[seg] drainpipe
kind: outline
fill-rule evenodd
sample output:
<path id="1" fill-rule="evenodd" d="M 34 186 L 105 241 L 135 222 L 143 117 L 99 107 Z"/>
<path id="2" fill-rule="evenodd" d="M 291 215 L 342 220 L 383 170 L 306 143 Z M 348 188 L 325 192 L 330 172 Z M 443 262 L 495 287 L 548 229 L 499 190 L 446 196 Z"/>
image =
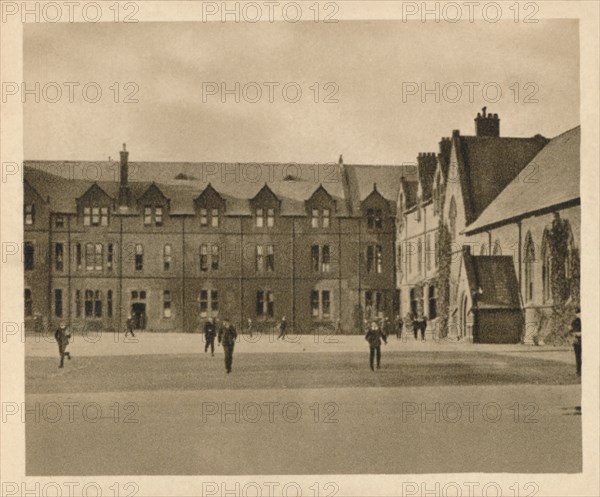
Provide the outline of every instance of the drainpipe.
<path id="1" fill-rule="evenodd" d="M 118 276 L 119 298 L 119 304 L 118 327 L 116 331 L 118 337 L 122 327 L 123 298 L 123 252 L 123 217 L 119 216 L 120 225 L 119 230 L 119 265 Z"/>
<path id="2" fill-rule="evenodd" d="M 185 257 L 185 216 L 181 216 L 182 236 L 182 252 L 181 256 L 182 260 L 182 321 L 181 319 L 183 333 L 187 329 L 186 316 L 186 285 L 185 278 L 186 280 Z"/>
<path id="3" fill-rule="evenodd" d="M 341 218 L 338 218 L 338 293 L 338 318 L 341 328 L 342 308 L 342 254 L 342 247 L 341 224 Z"/>
<path id="4" fill-rule="evenodd" d="M 240 330 L 244 329 L 244 242 L 243 221 L 243 217 L 241 216 L 239 217 L 240 227 L 240 263 L 239 280 L 240 302 Z"/>
<path id="5" fill-rule="evenodd" d="M 45 260 L 47 269 L 48 279 L 48 297 L 47 304 L 48 316 L 48 320 L 49 326 L 51 321 L 54 321 L 54 315 L 52 311 L 52 302 L 54 297 L 52 292 L 53 282 L 53 274 L 54 276 L 52 265 L 52 241 L 53 237 L 52 228 L 52 218 L 54 214 L 50 213 L 48 219 L 48 248 L 47 252 L 45 256 Z M 34 255 L 34 270 L 35 268 L 35 257 Z M 48 205 L 49 203 L 49 196 L 48 198 Z"/>
<path id="6" fill-rule="evenodd" d="M 67 284 L 68 306 L 67 304 L 68 312 L 68 325 L 70 330 L 72 330 L 72 298 L 71 281 L 72 277 L 71 270 L 71 217 L 66 215 L 67 223 L 67 249 L 63 254 L 63 268 L 64 266 L 65 253 L 66 253 L 68 258 L 67 268 Z"/>
<path id="7" fill-rule="evenodd" d="M 487 230 L 488 238 L 488 247 L 489 255 L 492 255 L 492 234 L 490 230 Z"/>
<path id="8" fill-rule="evenodd" d="M 292 269 L 291 274 L 292 307 L 292 327 L 296 333 L 296 293 L 295 289 L 296 285 L 295 268 L 295 254 L 296 222 L 296 218 L 292 218 L 292 235 L 291 239 L 292 245 L 291 249 L 292 253 L 291 262 Z"/>
<path id="9" fill-rule="evenodd" d="M 517 221 L 518 231 L 518 246 L 517 251 L 518 249 L 518 284 L 521 295 L 522 291 L 521 285 L 522 281 L 522 226 L 521 221 Z"/>
<path id="10" fill-rule="evenodd" d="M 358 223 L 358 260 L 357 258 L 358 264 L 357 268 L 358 282 L 358 308 L 362 310 L 361 299 L 362 285 L 361 268 L 362 248 L 361 244 L 362 230 L 362 219 L 360 216 L 357 221 Z M 362 322 L 360 325 L 362 326 Z"/>

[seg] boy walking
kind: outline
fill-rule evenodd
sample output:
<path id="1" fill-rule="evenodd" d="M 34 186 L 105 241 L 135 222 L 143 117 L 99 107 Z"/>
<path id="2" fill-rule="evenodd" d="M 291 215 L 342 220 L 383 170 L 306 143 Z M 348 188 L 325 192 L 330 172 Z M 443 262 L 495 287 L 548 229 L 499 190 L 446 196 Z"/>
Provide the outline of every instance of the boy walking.
<path id="1" fill-rule="evenodd" d="M 237 333 L 234 326 L 230 323 L 228 319 L 224 319 L 223 322 L 222 327 L 219 329 L 218 338 L 219 343 L 223 346 L 225 357 L 225 366 L 227 374 L 231 373 L 232 369 L 233 354 L 235 342 L 237 337 Z"/>
<path id="2" fill-rule="evenodd" d="M 211 355 L 214 356 L 214 343 L 216 335 L 216 329 L 215 324 L 213 318 L 209 318 L 206 322 L 204 327 L 205 343 L 205 354 L 208 350 L 210 346 L 211 349 Z"/>
<path id="3" fill-rule="evenodd" d="M 127 337 L 129 333 L 130 334 L 134 337 L 135 337 L 134 330 L 134 326 L 133 319 L 131 315 L 129 315 L 126 321 L 126 328 L 125 337 Z"/>
<path id="4" fill-rule="evenodd" d="M 381 340 L 387 345 L 387 337 L 382 331 L 380 327 L 378 326 L 376 321 L 372 321 L 370 327 L 365 336 L 365 339 L 368 341 L 370 349 L 370 369 L 374 372 L 374 360 L 376 356 L 376 361 L 377 369 L 380 369 L 381 355 Z"/>
<path id="5" fill-rule="evenodd" d="M 287 317 L 283 316 L 279 324 L 279 331 L 280 331 L 279 335 L 277 339 L 281 339 L 279 338 L 285 339 L 286 331 L 287 327 L 287 323 L 286 318 Z"/>
<path id="6" fill-rule="evenodd" d="M 64 359 L 65 355 L 70 361 L 71 357 L 69 352 L 66 351 L 71 335 L 67 331 L 67 326 L 62 322 L 55 332 L 55 340 L 57 341 L 59 350 L 60 358 L 60 363 L 59 368 L 64 368 Z"/>

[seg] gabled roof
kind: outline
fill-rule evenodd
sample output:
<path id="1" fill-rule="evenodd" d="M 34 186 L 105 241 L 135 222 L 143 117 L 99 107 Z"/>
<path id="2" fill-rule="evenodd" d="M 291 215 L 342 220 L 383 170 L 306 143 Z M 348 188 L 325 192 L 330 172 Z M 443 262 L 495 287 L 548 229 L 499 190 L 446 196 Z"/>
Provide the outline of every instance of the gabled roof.
<path id="1" fill-rule="evenodd" d="M 95 194 L 99 194 L 108 199 L 113 199 L 113 197 L 103 188 L 97 182 L 93 182 L 89 187 L 81 196 L 76 199 L 78 201 L 90 195 Z"/>
<path id="2" fill-rule="evenodd" d="M 465 231 L 471 233 L 519 219 L 553 207 L 570 203 L 579 203 L 580 197 L 580 125 L 551 140 L 533 159 L 520 175 L 515 178 Z"/>
<path id="3" fill-rule="evenodd" d="M 36 197 L 42 202 L 46 204 L 47 204 L 49 200 L 48 197 L 45 197 L 41 195 L 39 191 L 35 188 L 27 178 L 23 179 L 24 186 L 24 190 L 27 189 Z"/>
<path id="4" fill-rule="evenodd" d="M 134 204 L 127 214 L 136 214 L 138 207 L 137 203 L 150 188 L 157 188 L 170 202 L 170 215 L 194 215 L 194 200 L 210 185 L 227 202 L 227 215 L 251 215 L 251 201 L 265 185 L 281 202 L 280 214 L 286 216 L 306 216 L 306 202 L 322 187 L 336 204 L 336 214 L 340 216 L 359 215 L 361 202 L 372 192 L 372 183 L 377 182 L 378 190 L 394 210 L 401 178 L 409 170 L 402 166 L 368 166 L 336 164 L 241 164 L 187 163 L 141 163 L 129 162 L 130 179 L 129 186 Z M 50 198 L 51 209 L 56 212 L 67 213 L 76 213 L 76 200 L 88 190 L 93 182 L 82 178 L 73 179 L 74 175 L 93 169 L 95 177 L 106 178 L 96 183 L 112 200 L 117 201 L 119 197 L 118 171 L 114 162 L 61 162 L 25 161 L 25 177 L 43 198 Z M 51 174 L 45 171 L 59 172 L 67 177 Z"/>
<path id="5" fill-rule="evenodd" d="M 401 182 L 401 190 L 404 196 L 406 208 L 408 210 L 415 206 L 417 201 L 418 183 L 417 181 L 412 181 L 402 177 Z"/>
<path id="6" fill-rule="evenodd" d="M 373 184 L 377 183 L 377 188 L 380 193 L 386 200 L 395 202 L 397 198 L 400 185 L 400 180 L 403 175 L 408 174 L 408 169 L 403 166 L 383 166 L 361 165 L 353 165 L 345 164 L 344 166 L 347 170 L 351 181 L 355 182 L 357 187 L 358 201 L 361 202 L 367 198 L 373 191 Z"/>
<path id="7" fill-rule="evenodd" d="M 200 193 L 195 199 L 195 202 L 199 202 L 207 198 L 217 198 L 220 202 L 224 202 L 225 200 L 221 194 L 213 187 L 211 183 L 208 184 Z"/>
<path id="8" fill-rule="evenodd" d="M 330 204 L 333 208 L 334 212 L 337 213 L 338 203 L 337 199 L 332 196 L 323 185 L 319 185 L 313 193 L 307 200 L 309 204 L 319 200 L 319 198 L 325 199 L 325 203 Z"/>
<path id="9" fill-rule="evenodd" d="M 152 182 L 139 197 L 139 199 L 143 199 L 153 194 L 163 198 L 165 201 L 169 200 L 160 187 L 154 182 Z"/>
<path id="10" fill-rule="evenodd" d="M 323 195 L 330 199 L 334 201 L 333 197 L 331 195 L 327 190 L 326 187 L 325 189 L 321 183 L 315 190 L 312 194 L 307 200 L 310 200 L 319 196 Z"/>
<path id="11" fill-rule="evenodd" d="M 381 193 L 378 188 L 378 184 L 374 183 L 371 193 L 362 201 L 361 205 L 364 209 L 365 206 L 383 204 L 387 206 L 389 212 L 395 215 L 397 205 L 396 203 L 386 199 Z"/>
<path id="12" fill-rule="evenodd" d="M 267 183 L 265 183 L 262 188 L 258 191 L 256 195 L 249 200 L 255 201 L 264 196 L 269 197 L 278 202 L 279 204 L 280 200 L 279 198 L 269 187 Z"/>
<path id="13" fill-rule="evenodd" d="M 512 256 L 474 256 L 467 252 L 463 252 L 463 260 L 468 283 L 471 295 L 475 295 L 475 303 L 479 309 L 521 309 L 519 288 Z"/>
<path id="14" fill-rule="evenodd" d="M 467 225 L 475 221 L 500 193 L 523 169 L 549 141 L 540 135 L 530 138 L 490 137 L 486 136 L 462 136 L 456 130 L 453 134 L 453 146 L 457 153 L 457 162 L 459 180 L 461 184 Z"/>

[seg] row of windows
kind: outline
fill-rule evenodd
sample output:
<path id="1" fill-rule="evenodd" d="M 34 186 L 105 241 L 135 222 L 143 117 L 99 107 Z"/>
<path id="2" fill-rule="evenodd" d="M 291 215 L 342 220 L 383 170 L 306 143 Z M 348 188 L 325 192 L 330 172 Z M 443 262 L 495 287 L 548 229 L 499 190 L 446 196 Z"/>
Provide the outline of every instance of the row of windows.
<path id="1" fill-rule="evenodd" d="M 419 238 L 416 243 L 416 273 L 421 274 L 426 267 L 427 272 L 432 269 L 432 255 L 436 268 L 438 265 L 438 234 L 437 231 L 434 235 L 434 246 L 431 245 L 431 238 L 428 234 L 425 239 L 425 247 Z M 413 270 L 413 258 L 415 254 L 412 244 L 407 244 L 408 250 L 406 250 L 405 259 L 403 259 L 403 248 L 402 244 L 399 244 L 397 250 L 397 255 L 398 267 L 401 268 L 405 265 L 407 274 L 412 274 Z"/>
<path id="2" fill-rule="evenodd" d="M 85 244 L 77 243 L 75 247 L 76 268 L 80 270 L 84 268 L 88 271 L 102 271 L 105 267 L 106 271 L 112 271 L 114 264 L 114 245 L 110 243 L 106 245 L 106 259 L 105 255 L 105 246 L 100 243 L 93 243 L 89 242 Z M 199 267 L 202 272 L 219 270 L 220 264 L 220 246 L 216 245 L 200 244 Z M 275 272 L 275 245 L 257 245 L 255 249 L 255 268 L 257 272 Z M 311 245 L 311 267 L 313 271 L 327 273 L 331 268 L 331 245 Z M 371 245 L 366 248 L 367 260 L 367 272 L 381 274 L 383 267 L 383 249 L 381 245 Z M 64 243 L 55 243 L 54 258 L 54 267 L 56 271 L 64 271 Z M 34 270 L 34 246 L 32 242 L 26 242 L 24 248 L 24 260 L 25 270 Z M 144 248 L 142 244 L 135 244 L 133 255 L 134 269 L 141 272 L 144 267 Z M 163 270 L 167 271 L 171 270 L 173 258 L 171 243 L 163 246 Z"/>
<path id="3" fill-rule="evenodd" d="M 88 289 L 84 291 L 80 290 L 75 290 L 75 315 L 78 319 L 82 317 L 89 318 L 102 318 L 105 311 L 108 318 L 113 318 L 113 293 L 111 289 L 106 292 L 106 300 L 103 299 L 103 292 L 100 290 L 92 290 Z M 54 316 L 58 318 L 62 318 L 64 314 L 63 289 L 54 289 L 53 295 L 54 299 Z M 32 316 L 33 310 L 33 304 L 32 293 L 30 289 L 25 289 L 25 316 Z"/>
<path id="4" fill-rule="evenodd" d="M 84 226 L 108 226 L 109 222 L 109 211 L 108 207 L 83 207 L 83 222 Z"/>
<path id="5" fill-rule="evenodd" d="M 419 317 L 425 313 L 425 305 L 428 304 L 428 319 L 433 319 L 437 317 L 437 304 L 438 296 L 437 287 L 431 284 L 428 288 L 427 295 L 423 295 L 414 288 L 410 289 L 410 314 L 414 317 Z"/>
<path id="6" fill-rule="evenodd" d="M 83 226 L 108 226 L 110 222 L 109 208 L 100 206 L 85 206 L 83 210 Z M 154 226 L 163 226 L 165 214 L 162 206 L 145 205 L 143 209 L 143 225 L 147 227 Z M 199 211 L 200 226 L 218 228 L 221 224 L 221 209 L 216 208 L 208 209 L 202 207 Z M 257 208 L 254 213 L 255 227 L 260 228 L 272 228 L 275 224 L 275 208 Z M 331 225 L 331 210 L 326 208 L 322 209 L 314 208 L 311 212 L 311 227 L 328 229 Z M 369 229 L 382 229 L 383 214 L 381 209 L 367 209 L 367 225 Z M 25 225 L 33 225 L 35 221 L 35 204 L 24 204 L 24 219 Z M 64 216 L 57 214 L 54 218 L 54 227 L 63 228 L 65 224 Z"/>
<path id="7" fill-rule="evenodd" d="M 109 318 L 113 318 L 113 290 L 107 290 L 105 298 L 102 290 L 94 290 L 90 289 L 82 290 L 76 289 L 75 294 L 75 317 L 90 319 Z M 311 314 L 314 319 L 331 319 L 331 294 L 330 290 L 311 290 Z M 217 317 L 219 309 L 219 291 L 212 289 L 202 289 L 198 296 L 200 318 Z M 275 302 L 274 291 L 261 289 L 256 292 L 256 317 L 274 318 L 275 312 Z M 170 290 L 164 290 L 162 297 L 162 313 L 164 318 L 172 318 L 172 295 Z M 64 310 L 62 289 L 54 289 L 54 316 L 62 319 Z M 366 296 L 367 307 L 374 304 L 377 311 L 383 312 L 382 301 L 382 293 L 367 291 Z M 25 289 L 25 316 L 30 318 L 33 314 L 33 302 L 31 289 Z M 131 291 L 131 300 L 137 302 L 146 300 L 146 291 Z"/>

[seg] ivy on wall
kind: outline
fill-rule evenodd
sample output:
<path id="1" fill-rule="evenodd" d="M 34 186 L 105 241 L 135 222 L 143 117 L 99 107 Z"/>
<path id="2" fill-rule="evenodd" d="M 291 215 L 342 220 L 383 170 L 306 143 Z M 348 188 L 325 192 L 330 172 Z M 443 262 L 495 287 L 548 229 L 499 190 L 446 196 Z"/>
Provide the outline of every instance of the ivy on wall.
<path id="1" fill-rule="evenodd" d="M 570 240 L 570 231 L 568 221 L 561 219 L 558 213 L 556 213 L 550 229 L 547 234 L 548 248 L 550 250 L 551 274 L 551 289 L 554 306 L 561 306 L 566 302 L 569 297 L 571 292 L 570 272 L 570 257 L 571 253 L 569 244 Z"/>
<path id="2" fill-rule="evenodd" d="M 551 227 L 546 234 L 547 251 L 549 249 L 551 272 L 552 311 L 550 315 L 540 316 L 540 334 L 545 337 L 543 342 L 556 345 L 565 343 L 569 341 L 569 332 L 571 323 L 575 316 L 575 309 L 580 306 L 580 255 L 579 250 L 571 246 L 571 233 L 568 221 L 563 219 L 556 213 Z"/>
<path id="3" fill-rule="evenodd" d="M 440 337 L 445 337 L 448 333 L 448 326 L 450 302 L 450 278 L 452 251 L 452 240 L 450 232 L 447 226 L 440 217 L 438 232 L 439 234 L 437 250 L 438 266 L 438 272 L 436 284 L 438 291 L 438 306 L 439 328 Z"/>

